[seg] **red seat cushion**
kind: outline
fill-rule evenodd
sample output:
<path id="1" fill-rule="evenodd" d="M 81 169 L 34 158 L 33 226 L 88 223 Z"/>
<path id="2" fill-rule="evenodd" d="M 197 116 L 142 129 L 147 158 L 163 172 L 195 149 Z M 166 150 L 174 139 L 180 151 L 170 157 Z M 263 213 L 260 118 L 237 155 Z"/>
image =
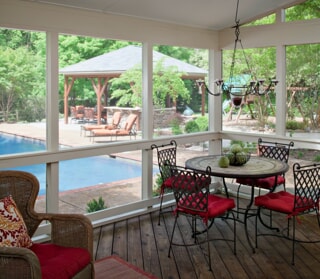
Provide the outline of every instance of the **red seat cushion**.
<path id="1" fill-rule="evenodd" d="M 208 210 L 207 212 L 202 212 L 198 209 L 205 210 L 206 201 L 203 201 L 203 193 L 199 193 L 199 199 L 194 197 L 190 197 L 190 203 L 183 202 L 179 203 L 176 210 L 184 213 L 194 215 L 198 215 L 203 218 L 204 222 L 206 222 L 210 219 L 224 215 L 227 211 L 232 209 L 235 207 L 235 203 L 233 199 L 229 198 L 222 197 L 212 194 L 209 195 Z"/>
<path id="2" fill-rule="evenodd" d="M 236 181 L 237 183 L 245 185 L 254 186 L 266 189 L 271 189 L 275 186 L 275 182 L 276 176 L 271 176 L 273 177 L 260 178 L 256 179 L 244 178 L 238 178 Z M 279 175 L 277 177 L 277 186 L 285 183 L 285 179 L 283 176 Z"/>
<path id="3" fill-rule="evenodd" d="M 43 279 L 66 279 L 71 278 L 75 275 L 90 263 L 90 256 L 89 252 L 85 249 L 81 248 L 77 248 L 65 247 L 53 244 L 44 244 L 34 243 L 29 249 L 33 251 L 37 256 L 39 260 Z"/>
<path id="4" fill-rule="evenodd" d="M 268 209 L 284 213 L 291 215 L 296 215 L 308 209 L 312 209 L 315 205 L 313 201 L 305 199 L 301 199 L 303 206 L 295 209 L 294 207 L 295 197 L 293 194 L 285 191 L 279 191 L 281 192 L 271 193 L 267 193 L 269 194 L 259 196 L 255 198 L 255 204 L 256 206 L 268 208 Z"/>

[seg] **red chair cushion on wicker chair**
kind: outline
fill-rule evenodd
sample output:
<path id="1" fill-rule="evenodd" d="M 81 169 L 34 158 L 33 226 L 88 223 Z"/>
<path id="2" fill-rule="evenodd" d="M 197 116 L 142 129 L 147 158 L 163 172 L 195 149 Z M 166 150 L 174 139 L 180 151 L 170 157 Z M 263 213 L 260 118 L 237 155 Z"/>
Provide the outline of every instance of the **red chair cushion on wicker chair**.
<path id="1" fill-rule="evenodd" d="M 90 256 L 89 252 L 85 249 L 81 248 L 77 248 L 65 247 L 53 244 L 44 244 L 34 243 L 29 249 L 33 251 L 37 256 L 39 260 L 43 279 L 66 279 L 71 278 L 90 263 Z"/>
<path id="2" fill-rule="evenodd" d="M 276 179 L 275 175 L 271 177 L 261 178 L 257 179 L 243 178 L 238 178 L 236 181 L 237 183 L 245 185 L 254 186 L 266 189 L 272 189 L 275 185 Z M 277 186 L 285 183 L 285 179 L 283 176 L 279 175 L 277 177 Z"/>
<path id="3" fill-rule="evenodd" d="M 302 201 L 304 205 L 304 206 L 299 208 L 299 207 L 294 210 L 295 195 L 291 193 L 285 191 L 281 191 L 279 192 L 273 193 L 269 193 L 265 195 L 259 196 L 255 198 L 255 205 L 258 206 L 264 207 L 269 209 L 272 210 L 293 215 L 297 215 L 297 214 L 306 210 L 314 207 L 314 203 L 311 199 L 308 203 L 306 199 Z"/>

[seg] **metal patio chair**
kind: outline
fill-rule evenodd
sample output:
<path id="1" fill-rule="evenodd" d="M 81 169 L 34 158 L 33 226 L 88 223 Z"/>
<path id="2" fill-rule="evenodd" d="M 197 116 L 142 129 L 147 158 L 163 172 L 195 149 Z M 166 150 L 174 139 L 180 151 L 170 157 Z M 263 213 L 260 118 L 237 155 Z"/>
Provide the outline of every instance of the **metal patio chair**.
<path id="1" fill-rule="evenodd" d="M 176 163 L 177 144 L 175 140 L 171 140 L 169 144 L 161 145 L 152 144 L 150 149 L 156 149 L 157 153 L 158 166 L 159 168 L 162 184 L 161 182 L 160 193 L 160 198 L 159 219 L 158 223 L 160 226 L 160 217 L 163 212 L 162 211 L 162 207 L 164 194 L 166 189 L 172 189 L 171 168 L 169 167 L 177 165 L 176 164 Z"/>
<path id="2" fill-rule="evenodd" d="M 290 148 L 294 146 L 293 141 L 287 144 L 267 141 L 263 141 L 260 137 L 258 140 L 258 156 L 279 160 L 283 162 L 288 163 L 290 152 Z M 261 190 L 261 189 L 265 189 L 271 192 L 275 191 L 276 187 L 280 186 L 282 185 L 285 191 L 285 175 L 284 173 L 280 175 L 263 178 L 254 179 L 248 178 L 240 178 L 236 179 L 236 182 L 239 183 L 237 190 L 237 205 L 238 213 L 241 208 L 239 208 L 239 194 L 241 186 L 245 186 L 258 187 L 259 189 L 259 195 Z"/>
<path id="3" fill-rule="evenodd" d="M 293 164 L 294 184 L 294 193 L 284 191 L 276 192 L 269 192 L 268 194 L 259 196 L 255 198 L 255 204 L 258 208 L 256 219 L 255 233 L 256 237 L 256 246 L 258 249 L 258 237 L 263 236 L 270 235 L 279 237 L 283 237 L 292 241 L 292 258 L 291 262 L 294 266 L 295 260 L 295 242 L 306 243 L 315 243 L 320 242 L 320 240 L 314 240 L 311 236 L 312 232 L 307 232 L 305 239 L 302 239 L 302 234 L 299 234 L 299 240 L 296 236 L 296 222 L 303 222 L 302 218 L 299 218 L 299 216 L 312 213 L 314 212 L 320 229 L 319 202 L 320 204 L 320 164 L 315 164 L 302 166 L 298 163 Z M 287 224 L 281 233 L 274 234 L 264 233 L 258 233 L 257 224 L 259 219 L 264 226 L 270 229 L 279 231 L 278 228 L 271 227 L 264 222 L 261 212 L 262 209 L 266 209 L 284 214 L 287 215 L 286 216 L 281 223 Z M 292 230 L 290 225 L 292 221 Z"/>
<path id="4" fill-rule="evenodd" d="M 235 203 L 233 199 L 216 195 L 210 193 L 211 176 L 210 175 L 210 167 L 207 167 L 206 173 L 172 165 L 172 188 L 176 203 L 176 207 L 174 211 L 175 215 L 175 219 L 171 236 L 168 256 L 170 256 L 173 245 L 184 246 L 199 245 L 203 243 L 207 243 L 208 262 L 209 270 L 212 271 L 211 264 L 210 241 L 218 240 L 231 241 L 234 245 L 233 250 L 236 255 L 236 220 L 232 210 L 235 206 Z M 209 239 L 209 229 L 211 226 L 208 222 L 220 217 L 221 218 L 233 220 L 233 239 L 225 238 L 219 238 Z M 173 241 L 178 219 L 181 213 L 192 218 L 192 236 L 194 239 L 193 243 L 183 240 L 176 242 Z M 200 234 L 197 229 L 197 219 L 200 219 L 203 223 L 205 228 Z M 199 235 L 203 233 L 207 234 L 204 240 L 201 240 Z"/>

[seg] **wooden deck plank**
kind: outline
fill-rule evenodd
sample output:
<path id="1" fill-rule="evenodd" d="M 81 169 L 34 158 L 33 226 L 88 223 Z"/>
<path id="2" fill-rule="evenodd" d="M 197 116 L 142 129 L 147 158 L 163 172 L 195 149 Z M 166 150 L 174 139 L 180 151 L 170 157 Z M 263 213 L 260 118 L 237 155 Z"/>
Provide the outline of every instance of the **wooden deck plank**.
<path id="1" fill-rule="evenodd" d="M 143 258 L 141 246 L 141 239 L 140 222 L 138 217 L 134 218 L 128 219 L 128 234 L 127 232 L 128 238 L 128 247 L 131 248 L 126 250 L 128 250 L 128 254 L 127 261 L 142 269 L 143 269 Z"/>
<path id="2" fill-rule="evenodd" d="M 168 226 L 167 222 L 172 225 L 172 218 L 173 217 L 169 216 L 169 221 L 167 221 L 167 215 L 173 214 L 170 212 L 162 214 L 161 219 L 160 225 L 158 225 L 158 214 L 157 212 L 152 215 L 154 232 L 156 239 L 157 244 L 160 263 L 161 272 L 162 274 L 162 278 L 179 278 L 179 274 L 174 259 L 168 257 L 169 239 L 169 234 L 172 230 L 168 231 Z"/>
<path id="3" fill-rule="evenodd" d="M 208 252 L 207 244 L 203 244 L 200 246 L 192 246 L 188 247 L 188 252 L 193 264 L 193 267 L 197 276 L 197 278 L 220 278 L 213 272 L 209 271 L 209 267 L 207 261 L 207 250 Z M 191 222 L 191 218 L 187 218 L 188 224 L 186 224 L 186 228 L 184 237 L 189 240 L 192 240 Z M 204 229 L 206 227 L 202 226 L 202 222 L 196 224 L 198 225 L 196 229 L 200 231 Z M 202 237 L 202 238 L 205 237 L 205 233 Z"/>
<path id="4" fill-rule="evenodd" d="M 100 239 L 98 243 L 98 247 L 96 248 L 96 252 L 95 256 L 96 260 L 112 255 L 113 235 L 114 228 L 114 224 L 108 224 L 110 225 L 106 225 L 100 228 L 96 228 L 94 232 L 98 232 L 97 229 L 99 229 L 99 235 L 95 233 L 94 236 L 96 236 L 96 235 L 100 237 Z"/>
<path id="5" fill-rule="evenodd" d="M 192 262 L 190 254 L 187 247 L 174 245 L 172 247 L 171 256 L 170 256 L 173 261 L 175 261 L 179 275 L 179 278 L 197 278 L 195 271 L 193 262 Z M 180 244 L 194 244 L 194 240 L 191 234 L 191 227 L 187 221 L 185 216 L 181 215 L 178 218 L 178 219 L 173 238 L 173 243 Z M 166 220 L 166 225 L 168 229 L 169 234 L 169 238 L 171 237 L 173 229 L 174 220 L 173 216 L 169 216 Z M 205 263 L 205 259 L 203 256 L 203 263 Z"/>
<path id="6" fill-rule="evenodd" d="M 272 278 L 281 279 L 291 278 L 296 279 L 320 278 L 320 243 L 308 244 L 297 244 L 296 249 L 296 264 L 291 266 L 291 242 L 282 238 L 267 236 L 259 236 L 259 245 L 254 254 L 247 242 L 243 223 L 237 222 L 237 256 L 233 255 L 233 242 L 215 241 L 210 242 L 213 272 L 209 272 L 203 251 L 207 251 L 206 245 L 187 247 L 174 247 L 172 256 L 168 259 L 169 240 L 174 220 L 173 213 L 162 214 L 161 225 L 158 227 L 158 212 L 154 212 L 104 226 L 94 230 L 94 246 L 97 260 L 115 253 L 126 260 L 161 279 L 178 279 L 182 278 L 211 279 L 223 278 L 238 279 Z M 310 238 L 320 238 L 320 229 L 314 216 L 307 216 L 302 219 L 302 223 L 297 226 L 298 235 Z M 217 219 L 209 233 L 211 237 L 231 238 L 233 234 L 231 223 Z M 190 221 L 181 216 L 179 220 L 175 240 L 188 241 L 192 240 L 191 233 Z M 255 218 L 249 218 L 248 227 L 250 238 L 254 241 Z M 276 227 L 284 223 L 283 218 L 275 215 L 274 220 Z M 258 222 L 259 232 L 264 228 Z"/>
<path id="7" fill-rule="evenodd" d="M 159 259 L 157 246 L 156 245 L 156 237 L 154 234 L 151 215 L 148 214 L 140 216 L 141 241 L 143 258 L 143 264 L 144 268 L 143 269 L 147 272 L 151 273 L 157 277 L 159 278 L 163 278 L 161 272 Z"/>
<path id="8" fill-rule="evenodd" d="M 126 220 L 115 223 L 114 229 L 113 240 L 112 254 L 116 254 L 117 255 L 121 258 L 125 260 L 127 260 L 128 256 L 127 255 L 128 250 L 127 233 L 128 233 L 127 226 L 127 220 Z"/>

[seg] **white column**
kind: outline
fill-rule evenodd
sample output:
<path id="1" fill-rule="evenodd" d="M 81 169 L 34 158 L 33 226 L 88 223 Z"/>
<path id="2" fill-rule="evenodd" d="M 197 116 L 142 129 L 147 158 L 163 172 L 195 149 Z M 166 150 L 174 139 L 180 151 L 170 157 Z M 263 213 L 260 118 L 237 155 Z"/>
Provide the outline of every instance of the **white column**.
<path id="1" fill-rule="evenodd" d="M 47 38 L 46 42 L 47 52 L 46 70 L 47 74 L 46 76 L 47 80 L 46 109 L 46 119 L 47 123 L 46 132 L 47 151 L 57 151 L 59 148 L 59 118 L 58 103 L 59 99 L 58 88 L 59 82 L 58 75 L 59 71 L 58 54 L 58 33 L 54 32 L 47 32 Z M 55 213 L 59 211 L 59 165 L 57 161 L 53 163 L 48 163 L 46 167 L 46 206 L 47 212 Z"/>
<path id="2" fill-rule="evenodd" d="M 286 87 L 286 47 L 282 45 L 276 47 L 276 77 L 279 82 L 275 89 L 276 93 L 276 136 L 285 136 L 286 130 L 286 115 L 287 111 L 286 96 L 287 92 Z"/>
<path id="3" fill-rule="evenodd" d="M 142 49 L 142 73 L 143 95 L 141 122 L 142 120 L 142 133 L 143 139 L 151 139 L 153 136 L 153 86 L 152 82 L 153 72 L 153 48 L 152 44 L 144 43 Z M 147 199 L 152 197 L 152 189 L 153 183 L 152 179 L 153 169 L 153 165 L 152 150 L 142 150 L 142 189 L 141 191 L 142 199 Z"/>

